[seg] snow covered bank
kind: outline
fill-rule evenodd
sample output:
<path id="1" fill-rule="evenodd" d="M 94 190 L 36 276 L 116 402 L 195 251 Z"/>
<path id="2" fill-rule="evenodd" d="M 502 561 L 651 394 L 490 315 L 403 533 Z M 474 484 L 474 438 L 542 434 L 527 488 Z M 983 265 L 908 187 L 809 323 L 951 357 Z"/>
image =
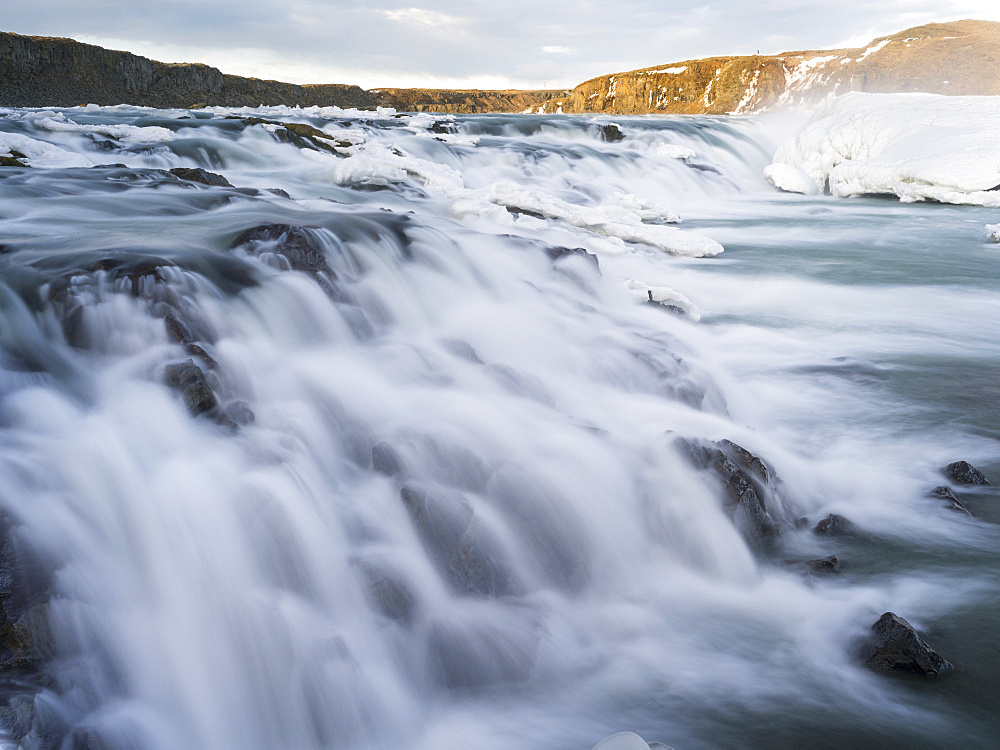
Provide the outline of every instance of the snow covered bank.
<path id="1" fill-rule="evenodd" d="M 1000 102 L 1000 97 L 952 97 L 928 94 L 869 94 L 854 92 L 835 98 L 820 107 L 797 134 L 781 145 L 763 175 L 771 184 L 785 191 L 808 194 L 826 189 L 836 197 L 872 194 L 894 195 L 907 202 L 930 200 L 940 202 L 1000 206 Z"/>

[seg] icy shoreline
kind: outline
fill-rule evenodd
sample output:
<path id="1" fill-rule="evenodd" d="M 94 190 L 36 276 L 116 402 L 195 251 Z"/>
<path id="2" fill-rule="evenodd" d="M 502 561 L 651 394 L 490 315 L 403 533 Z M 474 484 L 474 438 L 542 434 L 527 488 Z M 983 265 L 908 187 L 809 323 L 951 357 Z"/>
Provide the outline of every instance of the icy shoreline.
<path id="1" fill-rule="evenodd" d="M 814 194 L 826 191 L 835 196 L 893 195 L 905 202 L 927 201 L 1000 207 L 1000 97 L 952 97 L 928 94 L 869 94 L 854 92 L 830 100 L 816 110 L 809 121 L 795 135 L 780 146 L 763 175 L 772 185 L 787 192 Z"/>

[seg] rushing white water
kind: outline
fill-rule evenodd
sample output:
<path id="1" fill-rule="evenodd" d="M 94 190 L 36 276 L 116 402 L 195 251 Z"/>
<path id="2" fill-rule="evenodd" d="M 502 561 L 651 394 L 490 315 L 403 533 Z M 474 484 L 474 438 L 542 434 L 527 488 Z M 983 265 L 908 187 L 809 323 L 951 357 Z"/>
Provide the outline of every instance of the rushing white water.
<path id="1" fill-rule="evenodd" d="M 595 120 L 560 117 L 434 117 L 316 110 L 166 111 L 123 108 L 4 111 L 0 142 L 36 168 L 0 173 L 1 503 L 50 575 L 48 611 L 55 644 L 25 746 L 144 748 L 587 748 L 620 729 L 679 748 L 985 744 L 995 738 L 998 601 L 996 499 L 981 490 L 963 497 L 978 518 L 959 515 L 928 495 L 945 463 L 966 458 L 999 477 L 997 250 L 982 231 L 990 210 L 777 194 L 760 176 L 783 132 L 774 121 L 731 118 L 620 118 L 624 141 L 603 142 Z M 778 537 L 761 539 L 730 514 L 716 476 L 691 464 L 677 438 L 734 441 L 760 456 L 777 478 L 766 501 Z M 886 609 L 905 616 L 957 665 L 955 673 L 930 686 L 867 672 L 858 656 L 870 625 Z M 182 363 L 190 358 L 219 405 L 198 418 L 186 407 Z M 185 182 L 159 170 L 197 166 L 225 176 L 236 188 Z M 860 533 L 826 538 L 810 528 L 831 512 L 849 517 Z M 837 554 L 844 573 L 822 577 L 797 562 Z M 288 121 L 322 128 L 329 140 L 285 129 Z"/>

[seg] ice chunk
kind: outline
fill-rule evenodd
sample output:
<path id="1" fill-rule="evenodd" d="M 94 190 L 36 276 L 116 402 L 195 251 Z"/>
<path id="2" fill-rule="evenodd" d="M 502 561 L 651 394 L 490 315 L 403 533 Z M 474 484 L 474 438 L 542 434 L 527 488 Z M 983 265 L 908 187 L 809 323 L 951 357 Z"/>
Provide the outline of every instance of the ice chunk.
<path id="1" fill-rule="evenodd" d="M 805 172 L 791 165 L 778 163 L 768 165 L 764 170 L 764 177 L 773 186 L 783 191 L 811 195 L 818 194 L 820 189 L 816 182 Z"/>
<path id="2" fill-rule="evenodd" d="M 985 226 L 987 233 L 988 239 L 989 239 L 995 242 L 1000 242 L 1000 224 L 987 224 Z"/>
<path id="3" fill-rule="evenodd" d="M 907 202 L 928 200 L 1000 207 L 1000 101 L 1000 97 L 955 97 L 927 94 L 871 94 L 855 92 L 832 99 L 818 109 L 807 124 L 794 136 L 780 146 L 764 176 L 779 188 L 793 192 L 814 192 L 802 175 L 808 176 L 817 191 L 827 185 L 832 195 L 847 196 L 870 194 L 894 195 Z"/>

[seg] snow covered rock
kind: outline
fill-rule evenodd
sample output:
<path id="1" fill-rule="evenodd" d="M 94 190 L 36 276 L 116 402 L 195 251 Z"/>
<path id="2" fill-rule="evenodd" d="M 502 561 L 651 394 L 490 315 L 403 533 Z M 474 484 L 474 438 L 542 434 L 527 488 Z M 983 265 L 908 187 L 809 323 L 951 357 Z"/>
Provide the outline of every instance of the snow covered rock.
<path id="1" fill-rule="evenodd" d="M 774 185 L 786 191 L 809 194 L 825 190 L 836 196 L 893 195 L 906 202 L 931 201 L 1000 207 L 1000 97 L 946 96 L 927 94 L 871 94 L 854 92 L 832 99 L 817 109 L 805 127 L 779 147 L 764 175 Z"/>

